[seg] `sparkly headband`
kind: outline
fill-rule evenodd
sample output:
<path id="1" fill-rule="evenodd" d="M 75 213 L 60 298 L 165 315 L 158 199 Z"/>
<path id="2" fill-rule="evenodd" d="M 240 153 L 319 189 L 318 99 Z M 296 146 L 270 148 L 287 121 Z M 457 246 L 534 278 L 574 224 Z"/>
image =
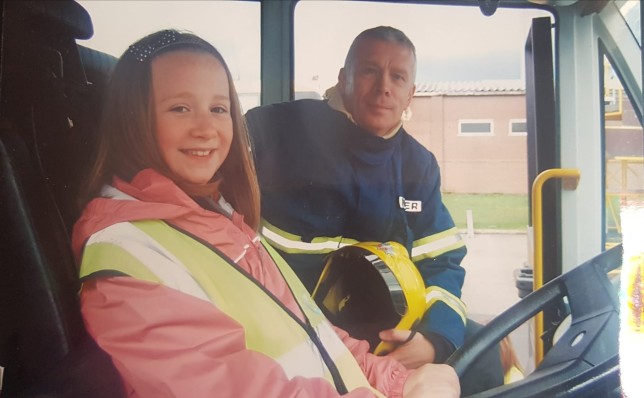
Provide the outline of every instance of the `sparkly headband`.
<path id="1" fill-rule="evenodd" d="M 158 53 L 160 50 L 179 44 L 191 44 L 210 51 L 212 50 L 202 41 L 195 37 L 187 36 L 183 35 L 176 31 L 172 30 L 164 30 L 160 36 L 152 38 L 145 38 L 138 42 L 132 45 L 127 49 L 126 53 L 134 57 L 137 61 L 142 62 Z"/>

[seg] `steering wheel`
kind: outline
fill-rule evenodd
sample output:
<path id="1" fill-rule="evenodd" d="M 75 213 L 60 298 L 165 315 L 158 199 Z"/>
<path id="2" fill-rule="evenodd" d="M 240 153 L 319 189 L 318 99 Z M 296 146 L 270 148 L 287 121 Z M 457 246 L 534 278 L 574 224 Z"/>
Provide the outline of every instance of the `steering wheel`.
<path id="1" fill-rule="evenodd" d="M 454 368 L 460 378 L 478 357 L 526 321 L 549 306 L 559 303 L 566 296 L 570 309 L 571 325 L 548 352 L 536 369 L 522 380 L 469 396 L 478 398 L 489 397 L 523 398 L 528 397 L 621 397 L 618 352 L 619 318 L 619 302 L 616 290 L 607 273 L 622 265 L 622 246 L 618 245 L 552 280 L 527 296 L 494 319 L 451 355 L 446 362 Z"/>

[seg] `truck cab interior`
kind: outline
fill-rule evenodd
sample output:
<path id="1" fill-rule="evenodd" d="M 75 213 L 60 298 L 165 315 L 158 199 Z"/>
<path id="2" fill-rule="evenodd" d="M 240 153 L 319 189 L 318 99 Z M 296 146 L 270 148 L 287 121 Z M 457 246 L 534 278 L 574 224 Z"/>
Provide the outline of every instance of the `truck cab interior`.
<path id="1" fill-rule="evenodd" d="M 76 200 L 80 184 L 93 155 L 102 94 L 116 59 L 109 55 L 78 45 L 76 40 L 89 38 L 93 33 L 92 21 L 87 11 L 75 1 L 2 1 L 0 117 L 0 224 L 3 228 L 0 243 L 0 397 L 125 397 L 119 376 L 109 358 L 87 334 L 79 311 L 77 270 L 69 241 L 72 225 L 80 212 Z M 572 309 L 573 325 L 546 356 L 540 367 L 523 381 L 477 395 L 513 397 L 541 396 L 549 388 L 548 396 L 620 396 L 617 340 L 619 303 L 614 289 L 605 274 L 621 263 L 621 247 L 617 246 L 575 270 L 572 277 L 557 278 L 491 322 L 478 338 L 458 351 L 450 360 L 460 374 L 475 360 L 478 354 L 556 299 L 567 295 Z M 596 285 L 592 299 L 583 291 L 589 282 Z"/>
<path id="2" fill-rule="evenodd" d="M 0 244 L 0 364 L 4 370 L 1 396 L 119 396 L 121 383 L 109 359 L 86 333 L 80 314 L 77 293 L 79 286 L 76 268 L 69 244 L 70 229 L 77 214 L 75 198 L 83 173 L 92 153 L 95 121 L 100 107 L 100 94 L 114 59 L 76 45 L 75 39 L 92 35 L 92 23 L 86 11 L 75 2 L 28 2 L 8 1 L 2 3 L 2 33 L 0 159 L 0 219 L 3 231 Z"/>

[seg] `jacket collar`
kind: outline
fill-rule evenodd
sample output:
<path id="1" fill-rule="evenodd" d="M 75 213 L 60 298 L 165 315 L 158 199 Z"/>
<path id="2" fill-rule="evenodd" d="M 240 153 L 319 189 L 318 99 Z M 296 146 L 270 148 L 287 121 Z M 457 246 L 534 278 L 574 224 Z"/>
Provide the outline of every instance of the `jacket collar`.
<path id="1" fill-rule="evenodd" d="M 103 188 L 101 197 L 95 198 L 88 203 L 81 216 L 74 226 L 72 234 L 72 244 L 76 257 L 80 258 L 81 251 L 86 239 L 93 234 L 116 223 L 145 220 L 164 220 L 174 223 L 182 224 L 186 221 L 197 230 L 212 228 L 207 225 L 214 217 L 225 217 L 217 213 L 204 209 L 181 189 L 171 180 L 152 169 L 146 169 L 139 172 L 129 183 L 115 176 L 110 185 Z M 239 213 L 233 213 L 233 221 L 237 224 L 244 223 Z"/>
<path id="2" fill-rule="evenodd" d="M 357 125 L 351 114 L 348 112 L 344 104 L 341 92 L 339 87 L 336 85 L 328 89 L 327 89 L 324 96 L 328 101 L 328 105 L 333 109 L 344 114 L 353 124 Z M 408 111 L 410 115 L 410 112 L 408 108 L 403 114 L 403 116 L 397 125 L 395 126 L 389 131 L 384 135 L 380 138 L 387 139 L 392 138 L 399 131 L 402 126 L 404 120 L 409 120 L 404 118 Z"/>

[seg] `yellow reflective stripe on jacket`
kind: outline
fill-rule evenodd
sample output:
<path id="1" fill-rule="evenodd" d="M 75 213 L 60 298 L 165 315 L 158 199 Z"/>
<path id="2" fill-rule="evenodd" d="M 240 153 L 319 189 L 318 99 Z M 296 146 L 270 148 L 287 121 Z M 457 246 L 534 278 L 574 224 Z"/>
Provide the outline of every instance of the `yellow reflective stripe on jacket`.
<path id="1" fill-rule="evenodd" d="M 138 279 L 161 284 L 161 280 L 142 263 L 126 250 L 115 244 L 98 242 L 86 247 L 80 269 L 80 278 L 84 278 L 101 271 L 106 270 L 114 271 L 135 277 Z M 104 254 L 109 253 L 109 255 Z"/>
<path id="2" fill-rule="evenodd" d="M 132 223 L 125 222 L 112 225 L 92 235 L 88 240 L 84 249 L 80 270 L 81 279 L 101 270 L 111 270 L 120 272 L 138 279 L 154 283 L 163 284 L 202 300 L 210 301 L 203 290 L 179 259 L 159 244 L 146 233 Z M 154 270 L 149 267 L 151 258 L 154 259 Z"/>
<path id="3" fill-rule="evenodd" d="M 104 230 L 101 238 L 92 236 L 85 247 L 81 272 L 84 276 L 103 270 L 117 270 L 134 277 L 163 284 L 195 296 L 193 289 L 184 283 L 173 284 L 168 275 L 186 273 L 203 293 L 204 297 L 244 327 L 247 349 L 263 353 L 278 362 L 288 377 L 322 377 L 334 386 L 333 378 L 320 353 L 304 326 L 273 297 L 235 265 L 228 262 L 215 251 L 189 236 L 158 220 L 123 223 L 110 231 L 110 227 Z M 302 308 L 340 374 L 349 391 L 359 387 L 370 387 L 366 378 L 350 352 L 338 337 L 290 268 L 281 259 L 280 268 Z M 125 238 L 120 234 L 127 232 Z M 276 259 L 274 250 L 271 255 Z M 370 389 L 377 395 L 377 391 Z"/>
<path id="4" fill-rule="evenodd" d="M 321 311 L 295 273 L 292 269 L 278 253 L 264 239 L 263 242 L 265 248 L 276 264 L 289 285 L 299 304 L 301 309 L 314 327 L 323 344 L 332 358 L 336 358 L 334 361 L 336 365 L 341 371 L 346 386 L 349 391 L 359 387 L 370 386 L 363 373 L 352 354 L 338 337 L 328 320 L 323 316 Z M 381 396 L 379 392 L 372 388 L 372 392 L 377 396 Z M 297 356 L 294 361 L 299 362 Z"/>
<path id="5" fill-rule="evenodd" d="M 287 253 L 296 254 L 326 254 L 345 246 L 354 244 L 359 242 L 357 240 L 346 238 L 341 236 L 333 237 L 316 237 L 310 242 L 303 241 L 301 237 L 287 232 L 271 224 L 264 219 L 262 221 L 262 229 L 261 233 L 271 246 L 275 247 Z"/>
<path id="6" fill-rule="evenodd" d="M 218 308 L 244 326 L 247 348 L 264 353 L 278 361 L 290 351 L 299 347 L 309 348 L 300 353 L 302 361 L 298 370 L 293 363 L 281 363 L 286 373 L 292 377 L 299 374 L 308 377 L 329 377 L 327 370 L 308 341 L 308 336 L 283 309 L 249 278 L 210 249 L 186 234 L 181 233 L 163 223 L 147 221 L 134 223 L 151 236 L 183 262 L 192 275 L 199 283 Z M 248 311 L 248 303 L 253 303 L 254 311 Z"/>
<path id="7" fill-rule="evenodd" d="M 425 258 L 434 258 L 449 251 L 466 246 L 460 235 L 457 228 L 452 228 L 430 236 L 414 241 L 411 256 L 412 261 L 416 262 Z"/>
<path id="8" fill-rule="evenodd" d="M 448 291 L 440 287 L 436 286 L 431 286 L 426 289 L 426 296 L 427 309 L 439 301 L 444 303 L 454 310 L 461 318 L 464 324 L 466 323 L 466 307 L 464 303 L 459 298 Z"/>

